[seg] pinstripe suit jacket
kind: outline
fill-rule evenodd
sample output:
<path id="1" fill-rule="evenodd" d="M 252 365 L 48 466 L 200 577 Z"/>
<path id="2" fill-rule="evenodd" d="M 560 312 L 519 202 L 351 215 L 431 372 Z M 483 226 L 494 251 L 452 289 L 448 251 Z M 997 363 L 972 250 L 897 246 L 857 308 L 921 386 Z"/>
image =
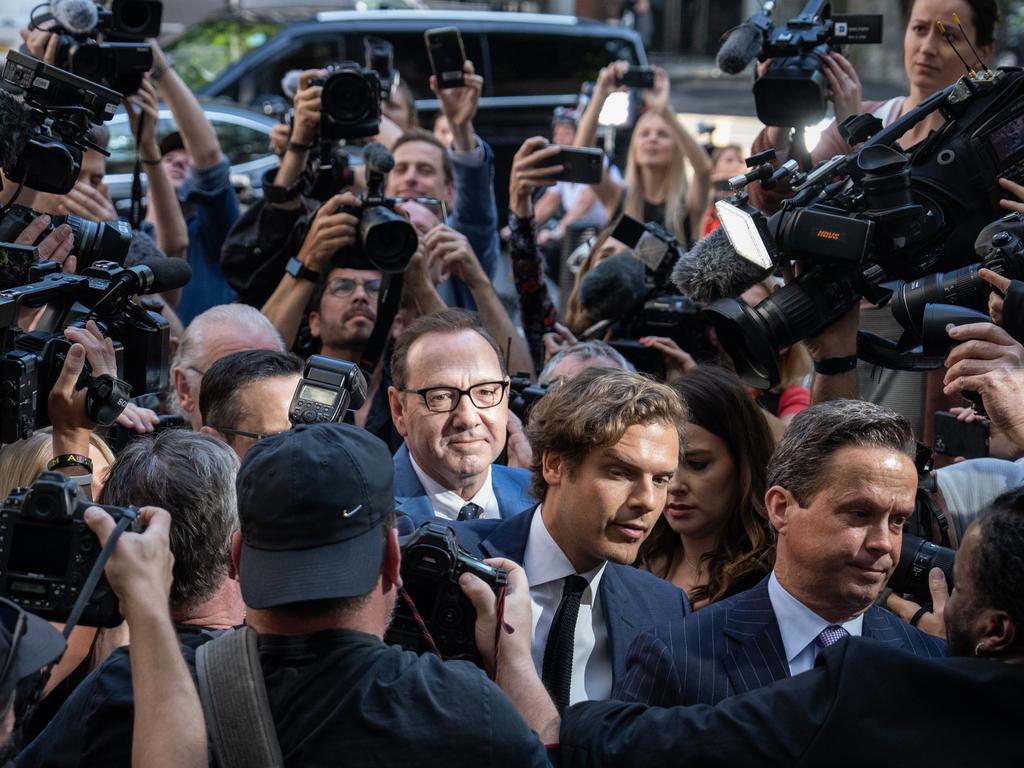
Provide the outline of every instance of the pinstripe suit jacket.
<path id="1" fill-rule="evenodd" d="M 675 620 L 663 625 L 655 632 L 646 632 L 637 637 L 630 649 L 626 673 L 613 698 L 660 706 L 715 704 L 730 696 L 763 687 L 790 676 L 781 636 L 768 594 L 768 576 L 757 586 L 692 614 L 684 620 Z M 940 657 L 945 655 L 945 643 L 907 624 L 886 610 L 874 605 L 864 613 L 862 635 L 922 657 Z"/>

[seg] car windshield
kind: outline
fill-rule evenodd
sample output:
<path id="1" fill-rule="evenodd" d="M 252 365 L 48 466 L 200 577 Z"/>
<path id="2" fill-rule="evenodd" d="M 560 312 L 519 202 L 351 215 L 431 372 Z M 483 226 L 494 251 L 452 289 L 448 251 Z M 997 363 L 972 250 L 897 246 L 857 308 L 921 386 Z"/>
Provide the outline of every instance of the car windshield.
<path id="1" fill-rule="evenodd" d="M 207 85 L 229 66 L 239 60 L 250 51 L 263 45 L 280 30 L 283 24 L 264 20 L 240 19 L 213 19 L 194 26 L 167 48 L 173 58 L 175 69 L 191 90 L 196 91 Z"/>

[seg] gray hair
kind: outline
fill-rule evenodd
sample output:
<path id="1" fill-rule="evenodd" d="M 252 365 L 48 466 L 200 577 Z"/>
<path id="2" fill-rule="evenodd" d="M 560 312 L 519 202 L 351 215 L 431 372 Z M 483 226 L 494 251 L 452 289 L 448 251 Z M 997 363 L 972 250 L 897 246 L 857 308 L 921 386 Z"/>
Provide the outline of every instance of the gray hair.
<path id="1" fill-rule="evenodd" d="M 239 527 L 235 483 L 239 462 L 234 450 L 210 436 L 181 429 L 170 429 L 149 437 L 139 437 L 129 443 L 111 467 L 99 500 L 103 504 L 163 507 L 171 513 L 170 547 L 174 557 L 170 602 L 178 610 L 188 610 L 211 598 L 229 574 L 231 535 Z"/>
<path id="2" fill-rule="evenodd" d="M 556 366 L 569 357 L 577 357 L 587 360 L 604 360 L 613 365 L 601 367 L 617 368 L 626 371 L 635 372 L 635 367 L 627 361 L 623 355 L 605 342 L 598 340 L 588 340 L 590 341 L 579 342 L 563 349 L 550 358 L 540 374 L 538 380 L 538 384 L 543 385 L 550 383 L 552 378 L 552 373 Z"/>
<path id="3" fill-rule="evenodd" d="M 789 491 L 801 506 L 806 506 L 828 482 L 833 454 L 845 447 L 875 447 L 888 448 L 915 459 L 916 447 L 911 427 L 907 419 L 894 411 L 862 400 L 835 400 L 815 405 L 797 414 L 790 423 L 778 444 L 768 467 L 768 487 L 779 486 Z"/>
<path id="4" fill-rule="evenodd" d="M 239 335 L 245 337 L 253 337 L 262 334 L 270 335 L 278 341 L 279 351 L 285 352 L 285 345 L 277 329 L 258 309 L 249 305 L 238 303 L 213 306 L 195 317 L 185 330 L 180 339 L 171 362 L 171 368 L 195 369 L 205 347 L 205 338 L 210 328 L 221 330 L 225 327 L 235 326 Z M 172 380 L 168 402 L 171 413 L 179 413 L 183 410 Z"/>

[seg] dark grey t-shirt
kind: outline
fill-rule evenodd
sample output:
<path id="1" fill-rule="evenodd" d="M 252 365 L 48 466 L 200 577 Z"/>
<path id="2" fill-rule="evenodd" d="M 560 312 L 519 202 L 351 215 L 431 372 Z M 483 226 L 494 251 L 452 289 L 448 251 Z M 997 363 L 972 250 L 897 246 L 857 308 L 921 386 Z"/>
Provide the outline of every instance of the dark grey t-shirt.
<path id="1" fill-rule="evenodd" d="M 546 750 L 504 694 L 477 668 L 466 662 L 443 662 L 429 654 L 421 656 L 384 643 L 374 636 L 347 630 L 329 630 L 302 636 L 259 636 L 260 657 L 273 716 L 286 765 L 291 766 L 458 766 L 549 766 Z"/>

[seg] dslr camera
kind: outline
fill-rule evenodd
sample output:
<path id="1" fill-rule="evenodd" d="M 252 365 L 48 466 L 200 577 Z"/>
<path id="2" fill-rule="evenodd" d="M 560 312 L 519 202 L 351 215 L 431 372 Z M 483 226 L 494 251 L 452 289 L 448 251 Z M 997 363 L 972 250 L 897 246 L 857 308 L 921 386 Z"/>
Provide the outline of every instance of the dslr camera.
<path id="1" fill-rule="evenodd" d="M 62 622 L 68 618 L 101 551 L 100 543 L 83 520 L 84 510 L 93 505 L 107 511 L 118 522 L 125 516 L 133 520 L 131 531 L 141 532 L 136 509 L 95 504 L 84 496 L 75 480 L 58 472 L 44 472 L 30 487 L 15 489 L 4 501 L 0 513 L 0 523 L 7 533 L 0 537 L 0 594 L 28 611 L 49 621 Z M 79 622 L 85 626 L 112 627 L 122 623 L 118 598 L 103 576 L 91 595 Z"/>
<path id="2" fill-rule="evenodd" d="M 322 86 L 320 134 L 321 142 L 362 138 L 379 134 L 382 92 L 380 75 L 373 69 L 364 67 L 353 61 L 345 61 L 328 68 L 328 75 L 312 80 L 310 84 Z"/>
<path id="3" fill-rule="evenodd" d="M 443 659 L 463 659 L 482 665 L 475 641 L 475 612 L 469 599 L 462 591 L 458 582 L 462 573 L 472 573 L 486 582 L 497 592 L 507 585 L 507 571 L 489 566 L 460 548 L 454 531 L 445 524 L 428 522 L 403 540 L 401 572 L 405 597 L 399 599 L 392 623 L 385 636 L 385 641 L 419 653 L 436 650 Z"/>
<path id="4" fill-rule="evenodd" d="M 132 241 L 132 230 L 128 223 L 120 219 L 106 222 L 97 222 L 71 214 L 50 216 L 50 223 L 34 242 L 36 246 L 62 224 L 68 224 L 74 236 L 74 241 L 71 253 L 76 256 L 79 272 L 99 261 L 113 261 L 123 265 Z M 14 242 L 22 232 L 39 214 L 22 205 L 11 205 L 0 216 L 0 242 Z"/>
<path id="5" fill-rule="evenodd" d="M 55 62 L 58 66 L 124 94 L 134 93 L 141 86 L 143 75 L 151 69 L 153 61 L 152 51 L 145 38 L 159 38 L 163 4 L 157 0 L 113 0 L 110 9 L 97 5 L 93 11 L 88 0 L 50 0 L 51 16 L 63 20 L 64 25 L 53 29 L 59 36 Z M 33 19 L 30 27 L 37 25 L 37 20 Z M 102 35 L 103 43 L 97 40 Z"/>

